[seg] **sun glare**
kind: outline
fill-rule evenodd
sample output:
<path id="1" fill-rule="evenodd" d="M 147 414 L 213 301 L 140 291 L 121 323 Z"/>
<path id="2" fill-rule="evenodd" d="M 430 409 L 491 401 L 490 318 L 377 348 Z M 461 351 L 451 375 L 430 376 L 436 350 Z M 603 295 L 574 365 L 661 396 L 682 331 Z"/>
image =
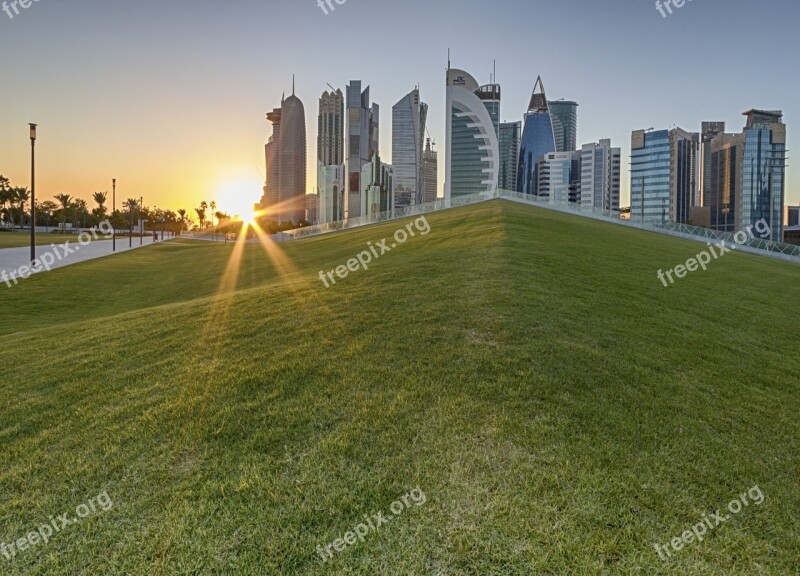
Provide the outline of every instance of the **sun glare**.
<path id="1" fill-rule="evenodd" d="M 255 217 L 254 204 L 258 202 L 262 195 L 262 183 L 257 175 L 239 174 L 231 178 L 226 179 L 219 187 L 219 195 L 217 200 L 218 209 L 233 217 L 237 216 L 241 219 L 251 223 Z"/>

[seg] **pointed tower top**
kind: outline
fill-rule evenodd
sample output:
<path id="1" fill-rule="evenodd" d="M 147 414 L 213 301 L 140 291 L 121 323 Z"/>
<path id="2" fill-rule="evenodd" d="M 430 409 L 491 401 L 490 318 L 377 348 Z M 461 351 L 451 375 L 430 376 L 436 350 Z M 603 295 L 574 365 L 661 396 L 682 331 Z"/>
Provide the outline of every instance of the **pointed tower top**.
<path id="1" fill-rule="evenodd" d="M 547 100 L 543 83 L 540 76 L 538 76 L 534 87 L 529 105 L 529 112 L 548 112 L 548 107 Z M 538 89 L 539 93 L 536 93 Z"/>
<path id="2" fill-rule="evenodd" d="M 294 97 L 295 93 L 295 76 L 293 73 L 293 81 L 292 94 Z"/>

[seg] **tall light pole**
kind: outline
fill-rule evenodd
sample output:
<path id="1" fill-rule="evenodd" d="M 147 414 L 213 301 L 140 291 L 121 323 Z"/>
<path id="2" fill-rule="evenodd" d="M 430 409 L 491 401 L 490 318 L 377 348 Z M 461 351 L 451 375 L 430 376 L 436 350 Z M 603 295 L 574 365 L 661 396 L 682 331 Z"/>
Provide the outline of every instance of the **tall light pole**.
<path id="1" fill-rule="evenodd" d="M 32 265 L 36 258 L 35 249 L 36 242 L 35 237 L 35 145 L 37 124 L 29 123 L 31 146 L 31 239 L 30 256 Z"/>
<path id="2" fill-rule="evenodd" d="M 140 246 L 142 246 L 143 245 L 144 225 L 142 221 L 141 214 L 141 207 L 143 207 L 143 197 L 140 197 L 140 211 L 139 209 L 140 214 L 139 218 L 140 230 Z"/>
<path id="3" fill-rule="evenodd" d="M 113 220 L 116 209 L 115 196 L 116 181 L 115 177 L 112 181 L 112 212 L 111 219 Z M 112 221 L 112 251 L 116 251 L 116 242 L 115 225 Z"/>

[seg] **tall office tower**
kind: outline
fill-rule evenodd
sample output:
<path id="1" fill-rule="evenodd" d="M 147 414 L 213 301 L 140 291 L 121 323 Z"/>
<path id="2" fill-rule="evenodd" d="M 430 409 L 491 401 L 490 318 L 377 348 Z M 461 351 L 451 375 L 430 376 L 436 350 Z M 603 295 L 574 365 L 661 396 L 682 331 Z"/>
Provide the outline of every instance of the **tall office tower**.
<path id="1" fill-rule="evenodd" d="M 319 102 L 318 131 L 318 160 L 325 166 L 340 165 L 344 164 L 344 96 L 340 89 L 335 91 L 325 92 L 321 95 Z"/>
<path id="2" fill-rule="evenodd" d="M 318 224 L 319 202 L 319 196 L 316 194 L 307 194 L 305 197 L 305 220 L 312 225 Z"/>
<path id="3" fill-rule="evenodd" d="M 306 128 L 304 107 L 299 98 L 295 96 L 293 86 L 293 94 L 283 101 L 281 111 L 281 128 L 279 154 L 279 188 L 281 212 L 286 220 L 296 223 L 305 218 L 306 170 L 307 153 L 306 142 Z"/>
<path id="4" fill-rule="evenodd" d="M 517 174 L 521 132 L 521 122 L 509 122 L 499 124 L 499 139 L 500 161 L 499 186 L 500 190 L 517 191 Z"/>
<path id="5" fill-rule="evenodd" d="M 558 101 L 548 101 L 553 126 L 556 148 L 556 152 L 571 151 L 576 150 L 577 142 L 577 137 L 578 117 L 577 112 L 578 104 L 573 101 L 558 100 Z"/>
<path id="6" fill-rule="evenodd" d="M 517 191 L 528 194 L 536 194 L 538 177 L 537 172 L 538 160 L 544 155 L 556 151 L 555 139 L 551 117 L 542 80 L 538 77 L 534 87 L 525 120 L 521 143 L 518 167 L 518 186 Z"/>
<path id="7" fill-rule="evenodd" d="M 651 132 L 637 130 L 632 133 L 631 178 L 631 220 L 688 222 L 691 208 L 696 205 L 699 138 L 699 133 L 691 133 L 678 128 Z"/>
<path id="8" fill-rule="evenodd" d="M 318 125 L 317 182 L 319 198 L 318 215 L 318 222 L 322 224 L 340 220 L 344 218 L 344 192 L 345 188 L 344 147 L 344 96 L 341 90 L 333 90 L 329 92 L 325 91 L 320 98 L 319 105 Z"/>
<path id="9" fill-rule="evenodd" d="M 347 193 L 345 199 L 345 217 L 350 218 L 358 217 L 366 213 L 367 198 L 361 180 L 362 168 L 371 162 L 374 155 L 378 153 L 379 127 L 379 107 L 376 103 L 370 107 L 369 86 L 362 93 L 361 86 L 361 81 L 351 81 L 347 91 L 347 134 L 348 140 L 346 158 L 347 184 Z"/>
<path id="10" fill-rule="evenodd" d="M 423 147 L 428 106 L 420 100 L 419 90 L 415 88 L 392 107 L 392 153 L 395 193 L 395 207 L 403 207 L 421 203 L 423 199 L 424 186 L 423 181 Z"/>
<path id="11" fill-rule="evenodd" d="M 426 142 L 426 147 L 423 156 L 423 177 L 424 187 L 423 202 L 427 203 L 436 201 L 438 196 L 438 153 L 431 148 L 431 140 L 429 137 Z"/>
<path id="12" fill-rule="evenodd" d="M 499 84 L 489 84 L 479 87 L 475 93 L 483 103 L 489 113 L 497 137 L 499 138 L 500 115 L 501 89 Z"/>
<path id="13" fill-rule="evenodd" d="M 499 100 L 499 89 L 483 92 L 473 77 L 464 71 L 450 68 L 449 62 L 446 77 L 446 107 L 447 113 L 446 136 L 446 158 L 444 196 L 447 199 L 478 193 L 493 194 L 497 189 L 499 177 L 499 145 L 497 131 L 492 114 L 495 103 L 492 99 L 484 101 L 481 97 L 496 96 Z"/>
<path id="14" fill-rule="evenodd" d="M 772 231 L 770 239 L 780 241 L 782 237 L 785 188 L 786 150 L 786 128 L 780 111 L 749 110 L 743 114 L 748 117 L 746 125 L 741 134 L 719 134 L 710 141 L 710 181 L 706 203 L 710 211 L 711 228 L 731 232 L 740 231 L 762 219 L 766 220 Z"/>
<path id="15" fill-rule="evenodd" d="M 279 201 L 279 184 L 280 166 L 279 159 L 280 135 L 281 109 L 278 108 L 267 114 L 267 118 L 272 126 L 272 134 L 265 146 L 266 166 L 266 182 L 264 188 L 264 194 L 259 204 L 259 209 L 267 211 L 267 216 L 278 222 L 281 215 L 277 213 Z"/>
<path id="16" fill-rule="evenodd" d="M 602 210 L 618 212 L 620 206 L 621 148 L 612 148 L 610 139 L 603 139 L 598 143 L 583 144 L 580 154 L 581 160 L 580 181 L 580 204 Z"/>
<path id="17" fill-rule="evenodd" d="M 538 196 L 549 199 L 549 204 L 563 205 L 576 199 L 576 190 L 580 172 L 581 152 L 576 150 L 571 152 L 552 152 L 540 157 L 537 168 L 538 183 L 537 184 Z"/>
<path id="18" fill-rule="evenodd" d="M 381 161 L 379 154 L 374 154 L 371 161 L 362 167 L 361 180 L 364 187 L 365 209 L 362 215 L 373 216 L 392 211 L 395 204 L 394 193 L 395 184 L 393 178 L 393 165 L 386 164 Z"/>
<path id="19" fill-rule="evenodd" d="M 710 190 L 709 190 L 711 174 L 711 144 L 712 140 L 721 134 L 725 134 L 725 122 L 714 121 L 712 122 L 702 122 L 700 136 L 701 141 L 700 156 L 700 185 L 697 203 L 700 206 L 708 206 Z"/>

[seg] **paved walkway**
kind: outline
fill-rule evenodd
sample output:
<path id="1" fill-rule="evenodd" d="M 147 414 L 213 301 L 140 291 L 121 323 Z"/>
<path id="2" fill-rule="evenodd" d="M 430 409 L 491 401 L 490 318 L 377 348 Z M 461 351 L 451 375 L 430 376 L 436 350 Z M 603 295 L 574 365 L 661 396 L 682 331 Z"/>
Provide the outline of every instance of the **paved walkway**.
<path id="1" fill-rule="evenodd" d="M 112 250 L 112 240 L 95 240 L 84 246 L 80 246 L 77 235 L 74 240 L 67 243 L 69 244 L 41 245 L 36 247 L 36 256 L 46 267 L 40 266 L 35 273 L 41 272 L 47 267 L 54 269 L 114 254 Z M 18 279 L 22 276 L 21 272 L 27 272 L 22 268 L 30 266 L 30 246 L 24 247 L 0 249 L 0 279 L 4 283 L 13 273 Z M 133 238 L 133 247 L 129 248 L 129 238 L 116 238 L 116 254 L 140 247 L 140 238 Z M 144 237 L 143 246 L 153 245 L 152 237 Z"/>

